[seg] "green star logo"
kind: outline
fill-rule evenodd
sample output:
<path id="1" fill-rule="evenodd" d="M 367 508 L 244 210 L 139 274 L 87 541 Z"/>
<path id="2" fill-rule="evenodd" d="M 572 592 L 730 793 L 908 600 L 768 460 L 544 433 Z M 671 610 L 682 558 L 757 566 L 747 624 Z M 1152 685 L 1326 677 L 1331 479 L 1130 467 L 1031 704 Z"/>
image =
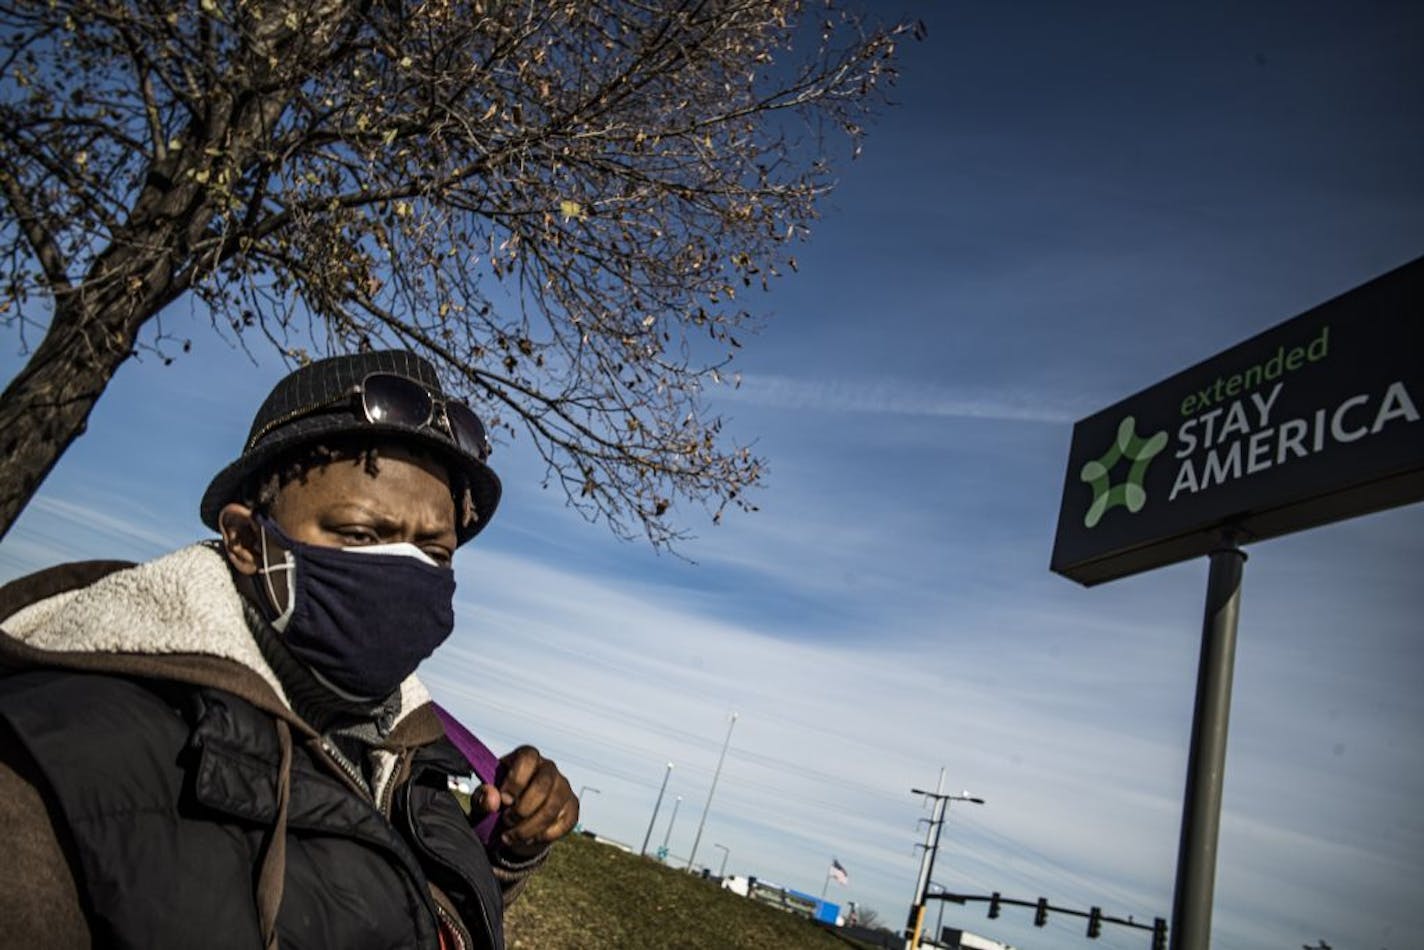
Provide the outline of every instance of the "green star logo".
<path id="1" fill-rule="evenodd" d="M 1094 528 L 1109 508 L 1124 506 L 1132 513 L 1138 513 L 1146 503 L 1146 493 L 1143 484 L 1148 465 L 1167 444 L 1168 436 L 1166 431 L 1159 432 L 1147 439 L 1139 438 L 1135 432 L 1135 417 L 1127 415 L 1119 425 L 1116 438 L 1103 457 L 1085 463 L 1080 476 L 1081 480 L 1089 484 L 1093 491 L 1093 500 L 1084 519 L 1086 528 Z M 1123 458 L 1131 459 L 1132 463 L 1125 481 L 1115 485 L 1110 482 L 1111 469 Z"/>

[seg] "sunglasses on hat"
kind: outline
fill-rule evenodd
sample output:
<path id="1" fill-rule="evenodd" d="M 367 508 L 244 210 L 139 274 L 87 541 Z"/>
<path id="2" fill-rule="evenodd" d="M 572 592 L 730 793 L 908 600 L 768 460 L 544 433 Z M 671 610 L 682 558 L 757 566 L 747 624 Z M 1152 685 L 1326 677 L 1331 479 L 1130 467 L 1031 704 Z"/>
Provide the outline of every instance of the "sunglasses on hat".
<path id="1" fill-rule="evenodd" d="M 490 447 L 484 424 L 466 405 L 431 393 L 425 386 L 409 378 L 391 373 L 377 372 L 369 375 L 338 398 L 273 419 L 248 440 L 248 452 L 272 430 L 300 418 L 331 410 L 335 406 L 357 398 L 368 423 L 394 425 L 413 428 L 434 428 L 449 436 L 458 447 L 484 462 L 488 459 Z"/>

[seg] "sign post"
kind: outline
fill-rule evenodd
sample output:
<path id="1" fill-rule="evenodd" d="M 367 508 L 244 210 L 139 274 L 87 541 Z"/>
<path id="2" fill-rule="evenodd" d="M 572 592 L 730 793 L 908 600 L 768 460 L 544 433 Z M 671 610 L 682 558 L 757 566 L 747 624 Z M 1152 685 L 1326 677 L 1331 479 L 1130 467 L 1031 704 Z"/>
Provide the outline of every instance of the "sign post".
<path id="1" fill-rule="evenodd" d="M 1242 571 L 1246 556 L 1227 531 L 1221 546 L 1211 552 L 1202 642 L 1179 847 L 1178 864 L 1170 931 L 1174 950 L 1205 950 L 1210 944 L 1210 929 L 1237 626 L 1240 606 Z"/>
<path id="2" fill-rule="evenodd" d="M 1302 314 L 1075 424 L 1051 563 L 1051 570 L 1089 586 L 1209 553 L 1210 568 L 1186 786 L 1171 931 L 1172 950 L 1204 950 L 1208 948 L 1240 590 L 1245 554 L 1238 545 L 1424 499 L 1424 258 L 1420 258 Z"/>

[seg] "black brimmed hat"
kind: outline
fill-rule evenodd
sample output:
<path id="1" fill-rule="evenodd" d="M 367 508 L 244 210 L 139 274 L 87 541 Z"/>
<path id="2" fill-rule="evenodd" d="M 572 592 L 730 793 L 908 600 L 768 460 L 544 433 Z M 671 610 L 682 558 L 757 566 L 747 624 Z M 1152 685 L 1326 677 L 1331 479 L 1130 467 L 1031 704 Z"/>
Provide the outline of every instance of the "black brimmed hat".
<path id="1" fill-rule="evenodd" d="M 446 398 L 433 365 L 410 351 L 396 350 L 344 355 L 318 360 L 300 368 L 279 381 L 258 410 L 241 455 L 213 478 L 199 506 L 203 523 L 218 531 L 217 516 L 224 505 L 240 499 L 246 482 L 287 453 L 313 443 L 352 437 L 386 435 L 431 452 L 451 466 L 451 476 L 467 483 L 475 509 L 475 522 L 456 526 L 460 545 L 474 537 L 488 523 L 498 504 L 502 488 L 497 477 L 485 463 L 489 450 L 482 425 L 467 408 Z M 387 419 L 372 421 L 363 403 L 363 388 L 374 373 L 377 381 L 411 389 L 394 376 L 415 383 L 432 399 L 433 417 L 423 424 Z"/>

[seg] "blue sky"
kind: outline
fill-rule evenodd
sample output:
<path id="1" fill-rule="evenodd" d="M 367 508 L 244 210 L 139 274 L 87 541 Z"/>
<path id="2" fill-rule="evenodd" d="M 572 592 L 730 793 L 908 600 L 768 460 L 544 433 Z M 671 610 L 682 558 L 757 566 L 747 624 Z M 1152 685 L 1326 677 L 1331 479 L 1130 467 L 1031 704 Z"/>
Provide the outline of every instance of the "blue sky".
<path id="1" fill-rule="evenodd" d="M 586 524 L 538 486 L 539 464 L 519 442 L 498 447 L 493 461 L 507 488 L 499 518 L 459 559 L 458 632 L 423 671 L 436 693 L 498 748 L 529 740 L 556 758 L 585 796 L 585 824 L 636 846 L 643 838 L 666 761 L 676 762 L 654 841 L 661 840 L 673 795 L 685 795 L 670 846 L 688 854 L 731 711 L 741 717 L 696 859 L 757 875 L 818 893 L 833 854 L 849 869 L 852 884 L 831 894 L 863 902 L 900 927 L 914 886 L 922 810 L 908 789 L 945 781 L 989 800 L 951 809 L 935 880 L 949 888 L 1150 917 L 1169 916 L 1207 565 L 1195 561 L 1086 590 L 1047 572 L 1072 422 L 1424 252 L 1424 8 L 1408 3 L 1220 5 L 886 4 L 926 20 L 928 39 L 904 46 L 898 103 L 876 123 L 791 275 L 754 303 L 772 317 L 739 358 L 743 388 L 713 395 L 739 437 L 754 438 L 772 466 L 758 511 L 715 527 L 685 513 L 700 537 L 674 559 Z M 1424 870 L 1424 695 L 1423 595 L 1424 507 L 1419 504 L 1248 547 L 1217 882 L 1215 941 L 1222 947 L 1406 947 L 1424 927 L 1417 882 Z M 193 353 L 167 368 L 152 360 L 125 365 L 76 443 L 0 548 L 0 578 L 75 557 L 150 557 L 203 535 L 196 508 L 206 480 L 238 451 L 253 410 L 282 370 L 269 353 L 253 366 L 178 304 L 166 326 L 194 338 Z M 1029 948 L 1084 947 L 1082 921 L 1054 919 L 1040 931 L 1023 910 L 989 921 L 972 905 L 946 909 L 943 921 Z M 1106 927 L 1098 947 L 1143 948 L 1147 936 Z M 19 365 L 12 339 L 2 369 Z"/>

